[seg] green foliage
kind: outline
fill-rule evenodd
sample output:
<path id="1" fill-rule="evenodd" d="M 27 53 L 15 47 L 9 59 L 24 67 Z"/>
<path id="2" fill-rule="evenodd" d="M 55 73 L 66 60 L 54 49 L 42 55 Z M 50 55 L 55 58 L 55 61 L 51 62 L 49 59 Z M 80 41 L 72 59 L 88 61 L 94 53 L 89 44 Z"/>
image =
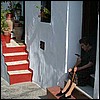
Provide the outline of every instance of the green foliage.
<path id="1" fill-rule="evenodd" d="M 50 11 L 45 7 L 44 6 L 43 10 L 45 14 L 50 14 Z"/>
<path id="2" fill-rule="evenodd" d="M 1 5 L 1 34 L 2 32 L 3 34 L 4 30 L 9 30 L 8 23 L 7 25 L 6 19 L 6 15 L 8 12 L 6 9 L 5 11 Z"/>
<path id="3" fill-rule="evenodd" d="M 14 2 L 15 1 L 1 1 L 2 4 L 2 2 L 6 3 L 4 2 L 8 3 L 7 2 L 9 3 L 8 8 L 6 11 L 6 12 L 11 13 L 13 14 L 15 10 L 15 6 L 16 6 Z"/>
<path id="4" fill-rule="evenodd" d="M 39 11 L 42 11 L 46 14 L 50 15 L 50 11 L 45 7 L 40 7 L 36 5 L 35 7 L 39 9 L 41 10 Z"/>

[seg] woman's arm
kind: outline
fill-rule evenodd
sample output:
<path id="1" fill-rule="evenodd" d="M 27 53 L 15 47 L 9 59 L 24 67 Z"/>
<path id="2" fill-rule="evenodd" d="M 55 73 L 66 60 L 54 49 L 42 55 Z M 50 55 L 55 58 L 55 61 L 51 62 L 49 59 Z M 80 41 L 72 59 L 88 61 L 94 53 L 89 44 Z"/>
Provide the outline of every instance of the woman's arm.
<path id="1" fill-rule="evenodd" d="M 74 66 L 77 66 L 81 63 L 81 57 L 79 55 Z M 69 72 L 70 72 L 75 69 L 74 68 L 73 66 L 73 68 L 69 68 L 68 71 Z"/>
<path id="2" fill-rule="evenodd" d="M 81 57 L 78 57 L 76 61 L 75 66 L 78 66 L 81 62 Z"/>
<path id="3" fill-rule="evenodd" d="M 90 67 L 93 66 L 93 62 L 89 62 L 89 63 L 81 67 L 78 67 L 77 71 L 79 71 Z"/>

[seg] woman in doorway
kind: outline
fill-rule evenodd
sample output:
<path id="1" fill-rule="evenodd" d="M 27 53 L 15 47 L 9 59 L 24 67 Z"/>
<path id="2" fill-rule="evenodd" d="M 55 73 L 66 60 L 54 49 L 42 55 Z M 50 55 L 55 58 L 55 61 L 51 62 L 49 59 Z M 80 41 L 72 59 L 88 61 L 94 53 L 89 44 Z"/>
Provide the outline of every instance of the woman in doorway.
<path id="1" fill-rule="evenodd" d="M 58 96 L 64 95 L 60 98 L 66 97 L 64 98 L 68 98 L 71 97 L 72 92 L 74 89 L 76 85 L 83 86 L 84 86 L 88 83 L 85 82 L 88 82 L 90 75 L 90 74 L 94 74 L 95 72 L 95 66 L 94 68 L 95 64 L 95 57 L 96 59 L 95 55 L 96 57 L 95 49 L 93 49 L 93 47 L 89 42 L 89 40 L 85 37 L 79 40 L 79 42 L 81 47 L 83 51 L 82 52 L 82 56 L 79 56 L 79 54 L 74 68 L 71 69 L 71 68 L 68 70 L 69 74 L 68 76 L 69 80 L 67 82 L 65 86 L 57 95 Z"/>

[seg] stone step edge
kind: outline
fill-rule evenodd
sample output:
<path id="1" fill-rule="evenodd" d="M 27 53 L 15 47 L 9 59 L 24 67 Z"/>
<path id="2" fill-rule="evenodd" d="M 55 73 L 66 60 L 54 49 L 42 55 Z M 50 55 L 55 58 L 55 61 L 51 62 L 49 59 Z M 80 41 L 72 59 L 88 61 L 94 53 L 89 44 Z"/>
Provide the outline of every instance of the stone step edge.
<path id="1" fill-rule="evenodd" d="M 28 64 L 29 62 L 26 60 L 19 60 L 21 61 L 17 61 L 5 62 L 7 66 L 20 65 L 24 64 Z"/>
<path id="2" fill-rule="evenodd" d="M 3 53 L 4 56 L 18 56 L 23 55 L 27 55 L 27 52 L 15 52 L 13 53 Z"/>
<path id="3" fill-rule="evenodd" d="M 10 75 L 14 75 L 23 74 L 31 74 L 32 72 L 28 70 L 16 70 L 14 71 L 8 71 L 9 76 Z"/>

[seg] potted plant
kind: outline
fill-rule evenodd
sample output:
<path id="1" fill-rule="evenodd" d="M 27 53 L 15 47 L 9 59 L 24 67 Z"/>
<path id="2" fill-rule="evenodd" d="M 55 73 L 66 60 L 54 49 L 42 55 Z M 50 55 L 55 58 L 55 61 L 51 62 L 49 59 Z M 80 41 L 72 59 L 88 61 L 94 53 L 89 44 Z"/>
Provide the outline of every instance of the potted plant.
<path id="1" fill-rule="evenodd" d="M 10 43 L 11 35 L 11 33 L 10 33 L 8 24 L 5 20 L 5 22 L 2 29 L 3 29 L 3 35 L 4 33 L 6 43 Z"/>
<path id="2" fill-rule="evenodd" d="M 3 33 L 4 31 L 4 35 L 5 37 L 6 43 L 10 43 L 11 36 L 11 32 L 9 30 L 8 25 L 9 24 L 5 23 L 4 29 Z"/>
<path id="3" fill-rule="evenodd" d="M 12 13 L 9 9 L 5 11 L 8 12 L 6 14 L 6 18 L 7 20 L 11 20 L 13 18 L 13 14 Z"/>
<path id="4" fill-rule="evenodd" d="M 8 24 L 6 20 L 6 12 L 7 14 L 6 10 L 3 9 L 1 5 L 1 35 L 2 33 L 5 37 L 6 42 L 9 43 L 10 41 L 10 34 L 11 36 L 9 29 L 10 31 Z"/>

